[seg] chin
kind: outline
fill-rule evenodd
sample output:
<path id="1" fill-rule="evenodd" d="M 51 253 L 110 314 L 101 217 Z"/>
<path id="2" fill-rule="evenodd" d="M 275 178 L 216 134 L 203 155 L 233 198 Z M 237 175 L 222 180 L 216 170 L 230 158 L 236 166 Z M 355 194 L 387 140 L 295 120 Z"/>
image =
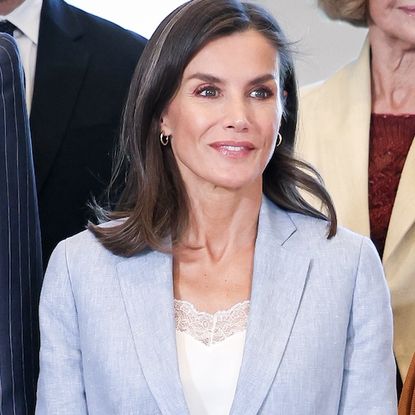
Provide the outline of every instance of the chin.
<path id="1" fill-rule="evenodd" d="M 254 189 L 258 187 L 262 188 L 262 177 L 255 176 L 257 177 L 244 177 L 237 173 L 239 172 L 234 172 L 231 176 L 218 178 L 212 180 L 212 184 L 216 187 L 222 188 L 231 191 L 240 191 Z"/>

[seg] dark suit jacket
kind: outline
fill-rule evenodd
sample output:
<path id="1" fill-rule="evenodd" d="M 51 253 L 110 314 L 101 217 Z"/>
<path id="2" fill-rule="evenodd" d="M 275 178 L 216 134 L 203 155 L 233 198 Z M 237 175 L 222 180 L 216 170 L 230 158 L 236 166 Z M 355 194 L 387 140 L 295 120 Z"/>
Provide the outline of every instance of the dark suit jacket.
<path id="1" fill-rule="evenodd" d="M 39 341 L 38 330 L 38 303 L 43 273 L 41 261 L 41 242 L 29 125 L 23 88 L 23 74 L 17 45 L 12 37 L 4 33 L 0 33 L 0 414 L 26 415 L 34 413 L 38 365 Z"/>
<path id="2" fill-rule="evenodd" d="M 111 158 L 118 131 L 120 117 L 134 68 L 145 45 L 145 39 L 114 24 L 89 14 L 65 3 L 61 0 L 44 0 L 41 15 L 37 60 L 32 108 L 30 117 L 42 236 L 43 257 L 45 266 L 52 250 L 59 241 L 84 229 L 90 214 L 86 205 L 92 196 L 100 196 L 108 183 L 111 169 Z"/>

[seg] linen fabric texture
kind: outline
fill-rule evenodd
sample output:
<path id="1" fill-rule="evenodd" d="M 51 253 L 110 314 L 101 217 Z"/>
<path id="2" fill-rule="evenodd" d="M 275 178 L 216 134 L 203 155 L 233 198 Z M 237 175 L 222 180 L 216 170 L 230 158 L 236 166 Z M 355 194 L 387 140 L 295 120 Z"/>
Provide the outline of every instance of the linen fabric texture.
<path id="1" fill-rule="evenodd" d="M 389 296 L 380 261 L 373 245 L 368 239 L 341 228 L 331 240 L 326 239 L 327 225 L 325 221 L 298 214 L 288 213 L 264 197 L 261 207 L 255 251 L 250 310 L 243 356 L 235 394 L 230 415 L 274 414 L 295 415 L 303 413 L 321 415 L 345 414 L 364 415 L 396 415 L 395 364 L 392 351 L 392 319 Z M 40 305 L 41 345 L 37 414 L 100 414 L 162 414 L 167 415 L 188 414 L 179 374 L 176 349 L 172 268 L 172 255 L 150 250 L 128 258 L 119 257 L 106 250 L 88 230 L 60 243 L 53 254 L 46 273 Z"/>

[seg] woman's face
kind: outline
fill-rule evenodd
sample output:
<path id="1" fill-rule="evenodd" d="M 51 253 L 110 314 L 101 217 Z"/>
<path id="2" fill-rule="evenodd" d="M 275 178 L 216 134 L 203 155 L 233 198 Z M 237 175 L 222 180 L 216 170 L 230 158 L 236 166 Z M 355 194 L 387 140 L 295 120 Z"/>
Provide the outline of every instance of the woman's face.
<path id="1" fill-rule="evenodd" d="M 278 54 L 275 48 L 264 36 L 253 30 L 249 30 L 217 39 L 209 43 L 197 53 L 185 69 L 180 87 L 163 114 L 161 128 L 165 135 L 172 135 L 171 144 L 174 155 L 186 186 L 192 188 L 208 185 L 230 189 L 236 189 L 255 183 L 261 185 L 263 172 L 274 150 L 282 111 L 280 99 L 278 80 L 279 69 Z"/>
<path id="2" fill-rule="evenodd" d="M 415 0 L 368 0 L 369 12 L 370 19 L 369 23 L 369 27 L 371 31 L 383 36 L 385 36 L 388 41 L 399 41 L 411 47 L 415 46 Z"/>

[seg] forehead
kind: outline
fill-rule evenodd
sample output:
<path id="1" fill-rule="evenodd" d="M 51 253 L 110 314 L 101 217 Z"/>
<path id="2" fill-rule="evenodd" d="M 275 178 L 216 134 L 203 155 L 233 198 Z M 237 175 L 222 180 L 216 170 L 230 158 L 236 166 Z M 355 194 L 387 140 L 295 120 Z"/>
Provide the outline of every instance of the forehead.
<path id="1" fill-rule="evenodd" d="M 271 73 L 277 77 L 279 67 L 278 62 L 278 49 L 265 36 L 254 30 L 248 30 L 243 32 L 239 32 L 210 41 L 197 53 L 189 63 L 184 72 L 184 78 L 196 72 L 221 74 L 226 75 L 256 76 Z"/>

